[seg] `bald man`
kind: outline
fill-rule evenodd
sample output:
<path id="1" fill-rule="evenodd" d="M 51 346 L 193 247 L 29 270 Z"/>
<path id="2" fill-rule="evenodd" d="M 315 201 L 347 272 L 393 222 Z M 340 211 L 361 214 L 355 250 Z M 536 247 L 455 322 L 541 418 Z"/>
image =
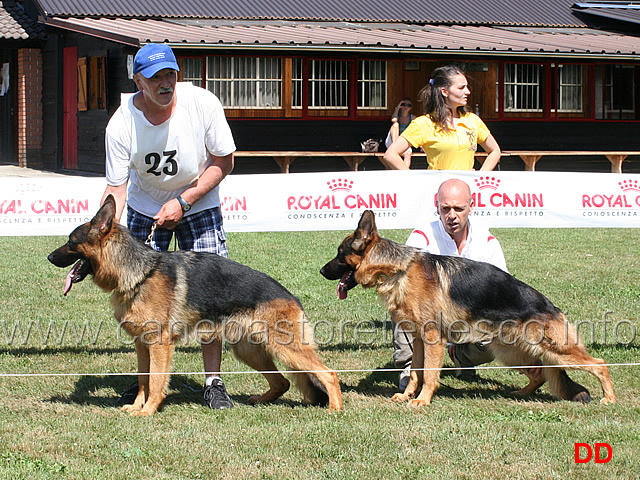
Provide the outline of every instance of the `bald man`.
<path id="1" fill-rule="evenodd" d="M 442 183 L 438 189 L 437 206 L 438 219 L 414 230 L 408 238 L 406 244 L 433 254 L 463 257 L 492 264 L 507 272 L 506 263 L 502 249 L 497 239 L 487 230 L 471 224 L 469 217 L 473 210 L 473 200 L 468 183 L 458 179 L 451 179 Z M 476 378 L 475 370 L 471 369 L 460 370 L 460 368 L 471 367 L 492 361 L 494 357 L 480 344 L 466 344 L 458 345 L 452 344 L 449 348 L 449 354 L 457 369 L 456 376 L 471 379 Z M 412 326 L 402 324 L 394 327 L 394 352 L 393 357 L 396 367 L 404 369 L 400 375 L 400 390 L 404 391 L 409 379 L 412 355 L 413 331 Z"/>

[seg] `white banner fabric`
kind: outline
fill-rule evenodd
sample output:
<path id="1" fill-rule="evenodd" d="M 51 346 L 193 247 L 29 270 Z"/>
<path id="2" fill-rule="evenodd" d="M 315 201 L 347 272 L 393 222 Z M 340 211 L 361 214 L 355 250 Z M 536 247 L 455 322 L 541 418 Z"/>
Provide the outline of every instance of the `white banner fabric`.
<path id="1" fill-rule="evenodd" d="M 232 232 L 342 230 L 353 230 L 363 210 L 370 209 L 375 212 L 380 229 L 411 228 L 435 217 L 435 196 L 440 182 L 453 177 L 463 179 L 470 185 L 475 201 L 473 216 L 489 227 L 625 227 L 640 227 L 640 174 L 554 172 L 475 172 L 416 170 L 412 171 L 331 172 L 288 174 L 229 175 L 221 186 L 225 230 Z M 68 177 L 47 178 L 1 177 L 0 182 L 0 236 L 68 235 L 73 228 L 89 220 L 99 208 L 99 202 L 106 185 L 104 178 Z"/>

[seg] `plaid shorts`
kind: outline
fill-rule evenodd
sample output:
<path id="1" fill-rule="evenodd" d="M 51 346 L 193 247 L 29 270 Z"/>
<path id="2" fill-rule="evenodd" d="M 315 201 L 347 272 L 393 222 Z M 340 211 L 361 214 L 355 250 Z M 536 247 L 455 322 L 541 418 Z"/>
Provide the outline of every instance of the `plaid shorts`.
<path id="1" fill-rule="evenodd" d="M 217 207 L 186 216 L 180 221 L 174 230 L 170 230 L 158 227 L 154 233 L 150 246 L 159 251 L 168 251 L 173 235 L 175 234 L 179 249 L 215 253 L 224 257 L 228 257 L 228 252 L 226 244 L 226 235 L 223 228 L 221 209 Z M 155 220 L 128 207 L 127 212 L 127 225 L 132 234 L 141 241 L 146 242 L 150 233 Z"/>

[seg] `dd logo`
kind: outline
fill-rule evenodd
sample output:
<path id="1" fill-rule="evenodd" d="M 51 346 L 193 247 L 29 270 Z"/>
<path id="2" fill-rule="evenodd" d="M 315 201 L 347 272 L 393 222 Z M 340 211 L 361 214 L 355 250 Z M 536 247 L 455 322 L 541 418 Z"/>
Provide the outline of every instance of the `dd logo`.
<path id="1" fill-rule="evenodd" d="M 575 443 L 575 463 L 589 463 L 593 457 L 596 464 L 597 463 L 608 463 L 612 458 L 612 447 L 607 443 L 595 443 L 593 450 L 588 443 Z M 601 453 L 602 449 L 606 449 L 606 456 L 602 458 Z"/>

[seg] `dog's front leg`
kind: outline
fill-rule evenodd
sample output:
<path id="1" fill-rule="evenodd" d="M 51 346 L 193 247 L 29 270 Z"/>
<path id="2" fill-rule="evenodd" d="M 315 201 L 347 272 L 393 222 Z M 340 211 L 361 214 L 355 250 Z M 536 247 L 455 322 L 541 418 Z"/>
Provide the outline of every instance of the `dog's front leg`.
<path id="1" fill-rule="evenodd" d="M 149 373 L 151 374 L 146 376 L 148 385 L 148 392 L 147 399 L 142 409 L 132 412 L 132 415 L 144 416 L 153 415 L 166 397 L 169 380 L 169 372 L 174 349 L 173 343 L 163 338 L 163 341 L 151 344 L 148 348 L 149 354 Z"/>
<path id="2" fill-rule="evenodd" d="M 433 395 L 438 386 L 446 343 L 440 331 L 434 328 L 424 333 L 423 348 L 424 361 L 423 382 L 422 389 L 418 397 L 409 402 L 409 406 L 413 407 L 417 407 L 429 405 Z"/>
<path id="3" fill-rule="evenodd" d="M 410 376 L 410 380 L 404 392 L 395 394 L 392 398 L 392 401 L 400 403 L 406 401 L 410 398 L 413 398 L 421 386 L 424 363 L 424 349 L 423 342 L 419 335 L 415 335 L 413 342 L 413 351 Z"/>
<path id="4" fill-rule="evenodd" d="M 122 406 L 121 410 L 131 413 L 142 409 L 149 394 L 149 376 L 144 374 L 149 372 L 150 364 L 150 359 L 148 345 L 147 345 L 137 337 L 135 341 L 135 345 L 138 367 L 138 382 L 139 388 L 137 396 L 132 404 Z"/>

